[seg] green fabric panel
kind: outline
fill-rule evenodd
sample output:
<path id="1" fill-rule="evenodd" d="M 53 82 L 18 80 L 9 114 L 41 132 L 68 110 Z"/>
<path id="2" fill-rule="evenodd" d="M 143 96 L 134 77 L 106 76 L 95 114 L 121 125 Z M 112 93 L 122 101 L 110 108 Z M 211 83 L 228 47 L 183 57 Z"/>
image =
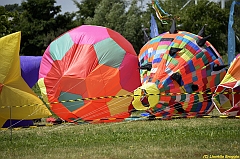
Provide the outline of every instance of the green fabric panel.
<path id="1" fill-rule="evenodd" d="M 217 85 L 221 82 L 220 79 L 220 73 L 218 74 L 216 74 L 215 81 L 216 86 Z"/>
<path id="2" fill-rule="evenodd" d="M 220 99 L 220 96 L 218 95 L 217 94 L 214 98 L 214 101 L 218 107 L 219 106 L 221 105 Z"/>
<path id="3" fill-rule="evenodd" d="M 173 40 L 173 44 L 170 46 L 176 48 L 181 48 L 179 43 L 175 43 Z"/>
<path id="4" fill-rule="evenodd" d="M 186 94 L 182 94 L 181 97 L 180 101 L 183 102 L 187 101 L 186 100 L 186 96 L 187 98 Z"/>
<path id="5" fill-rule="evenodd" d="M 177 97 L 178 96 L 174 95 L 170 97 L 172 98 L 171 99 L 174 101 L 175 101 Z"/>
<path id="6" fill-rule="evenodd" d="M 60 101 L 74 100 L 78 99 L 82 99 L 82 96 L 80 95 L 70 93 L 66 92 L 61 92 L 61 93 L 58 99 Z M 68 110 L 72 112 L 73 111 L 74 111 L 78 109 L 85 104 L 84 103 L 83 101 L 75 101 L 73 102 L 64 102 L 62 103 Z"/>
<path id="7" fill-rule="evenodd" d="M 195 94 L 194 97 L 194 102 L 191 109 L 191 112 L 196 112 L 198 105 L 199 101 L 199 97 L 198 94 Z"/>
<path id="8" fill-rule="evenodd" d="M 69 34 L 67 33 L 65 34 L 59 38 L 53 41 L 50 45 L 50 50 L 49 48 L 50 54 L 51 56 L 54 61 L 57 60 L 61 60 L 65 55 L 68 50 L 72 47 L 74 43 L 71 38 Z"/>
<path id="9" fill-rule="evenodd" d="M 213 69 L 207 69 L 206 71 L 207 77 L 210 76 L 211 76 L 212 70 Z"/>
<path id="10" fill-rule="evenodd" d="M 208 60 L 206 56 L 205 57 L 205 53 L 204 55 L 203 53 L 202 60 L 206 66 L 207 63 L 208 65 Z"/>
<path id="11" fill-rule="evenodd" d="M 194 40 L 196 39 L 192 38 L 196 36 L 191 34 L 187 34 L 183 36 L 183 38 L 188 39 L 190 41 L 196 41 Z"/>
<path id="12" fill-rule="evenodd" d="M 97 57 L 100 65 L 101 64 L 102 64 L 116 68 L 118 68 L 122 62 L 123 59 L 125 55 L 126 51 L 119 46 L 113 39 L 109 38 L 106 39 L 94 45 L 94 49 L 96 50 Z"/>
<path id="13" fill-rule="evenodd" d="M 169 90 L 170 90 L 170 88 L 168 84 L 168 83 L 165 82 L 163 85 L 163 91 L 161 88 L 160 91 L 163 92 Z M 166 79 L 166 81 L 167 81 L 167 80 Z"/>
<path id="14" fill-rule="evenodd" d="M 168 50 L 172 47 L 169 47 L 169 45 L 159 45 L 157 48 L 157 50 L 165 49 Z"/>
<path id="15" fill-rule="evenodd" d="M 162 58 L 167 60 L 169 55 L 168 54 L 164 54 L 163 56 L 164 57 Z"/>
<path id="16" fill-rule="evenodd" d="M 142 66 L 148 63 L 148 60 L 144 60 L 143 64 L 142 62 L 141 65 Z"/>
<path id="17" fill-rule="evenodd" d="M 160 92 L 165 92 L 165 88 L 163 86 L 161 89 L 160 87 Z"/>
<path id="18" fill-rule="evenodd" d="M 197 65 L 196 67 L 195 65 L 195 70 L 197 70 L 201 68 L 201 66 Z"/>
<path id="19" fill-rule="evenodd" d="M 171 63 L 175 66 L 177 66 L 179 62 L 177 61 L 179 60 L 173 59 L 172 58 Z"/>
<path id="20" fill-rule="evenodd" d="M 196 59 L 202 58 L 204 54 L 205 53 L 201 52 L 197 54 L 196 55 Z"/>
<path id="21" fill-rule="evenodd" d="M 188 58 L 189 56 L 189 59 L 191 59 L 195 56 L 191 53 L 193 52 L 190 52 L 188 49 L 186 52 L 185 50 L 185 54 Z"/>

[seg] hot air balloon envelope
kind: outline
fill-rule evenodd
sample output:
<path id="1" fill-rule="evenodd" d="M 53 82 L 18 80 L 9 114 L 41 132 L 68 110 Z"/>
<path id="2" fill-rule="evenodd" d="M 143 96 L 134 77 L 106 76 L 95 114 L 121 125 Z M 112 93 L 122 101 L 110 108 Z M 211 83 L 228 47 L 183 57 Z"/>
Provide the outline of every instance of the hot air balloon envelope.
<path id="1" fill-rule="evenodd" d="M 208 93 L 214 92 L 217 86 L 225 74 L 225 66 L 219 54 L 213 46 L 205 39 L 208 39 L 185 31 L 176 31 L 173 26 L 169 32 L 164 33 L 152 39 L 143 46 L 139 55 L 139 62 L 140 62 L 142 86 L 135 90 L 133 105 L 137 110 L 146 110 L 157 116 L 171 116 L 175 114 L 179 114 L 200 115 L 207 114 L 215 107 L 212 103 L 211 97 Z M 146 94 L 152 94 L 150 95 L 145 95 Z"/>
<path id="2" fill-rule="evenodd" d="M 129 116 L 129 111 L 131 103 L 132 97 L 118 98 L 101 98 L 99 97 L 111 96 L 130 95 L 133 90 L 140 86 L 140 78 L 138 66 L 138 58 L 131 44 L 120 34 L 110 29 L 99 26 L 84 25 L 73 29 L 65 33 L 51 43 L 46 50 L 43 56 L 40 68 L 40 75 L 39 84 L 43 93 L 46 94 L 45 100 L 51 103 L 53 102 L 57 102 L 57 104 L 51 104 L 51 110 L 61 118 L 68 121 L 72 121 L 80 119 L 87 120 L 91 120 L 114 117 L 117 118 L 124 118 Z M 62 102 L 60 101 L 75 100 L 74 102 Z M 84 100 L 87 98 L 95 98 L 90 100 Z"/>
<path id="3" fill-rule="evenodd" d="M 221 82 L 218 86 L 213 97 L 213 100 L 216 107 L 219 112 L 224 114 L 226 115 L 233 116 L 240 115 L 240 54 L 238 54 L 234 59 L 231 64 L 226 74 Z"/>

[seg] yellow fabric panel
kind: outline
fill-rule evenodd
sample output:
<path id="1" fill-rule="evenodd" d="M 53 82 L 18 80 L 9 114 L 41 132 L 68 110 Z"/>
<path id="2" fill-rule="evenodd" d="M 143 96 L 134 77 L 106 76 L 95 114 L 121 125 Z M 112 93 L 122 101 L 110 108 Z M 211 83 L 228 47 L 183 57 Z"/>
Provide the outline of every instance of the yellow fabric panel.
<path id="1" fill-rule="evenodd" d="M 0 117 L 0 128 L 3 126 L 6 121 L 4 118 Z"/>
<path id="2" fill-rule="evenodd" d="M 141 101 L 141 97 L 142 91 L 140 88 L 136 88 L 138 89 L 134 90 L 134 100 L 132 102 L 133 107 L 137 110 L 147 110 L 148 108 L 149 107 L 144 107 Z"/>
<path id="3" fill-rule="evenodd" d="M 159 100 L 159 95 L 155 95 L 157 94 L 161 93 L 160 92 L 155 83 L 144 83 L 143 85 L 134 91 L 134 99 L 132 103 L 135 109 L 138 110 L 147 110 L 147 109 L 155 107 L 158 104 Z M 149 107 L 147 107 L 143 106 L 142 101 L 141 103 L 141 98 L 143 94 L 142 93 L 142 89 L 146 91 L 148 95 L 149 94 L 153 94 L 154 95 L 150 95 L 148 96 L 147 94 L 148 99 Z"/>
<path id="4" fill-rule="evenodd" d="M 128 112 L 128 108 L 131 103 L 131 102 L 133 98 L 131 97 L 126 97 L 122 98 L 115 98 L 111 99 L 111 101 L 107 103 L 110 113 L 112 116 L 123 112 Z M 133 94 L 125 90 L 121 89 L 116 95 L 116 96 L 125 95 L 130 95 Z"/>
<path id="5" fill-rule="evenodd" d="M 230 102 L 229 97 L 224 96 L 226 95 L 220 94 L 216 96 L 213 98 L 212 98 L 214 102 L 214 104 L 218 107 L 216 107 L 219 112 L 222 113 L 227 110 L 231 108 L 232 107 L 231 100 Z M 218 96 L 219 99 L 220 97 L 220 101 L 218 101 L 217 96 Z"/>
<path id="6" fill-rule="evenodd" d="M 11 34 L 0 39 L 0 51 L 1 49 L 0 56 L 0 83 L 2 83 L 2 88 L 0 94 L 0 127 L 10 118 L 19 120 L 24 119 L 33 119 L 45 117 L 51 115 L 51 113 L 48 109 L 43 103 L 36 95 L 26 83 L 21 76 L 20 61 L 19 53 L 20 45 L 20 40 L 21 32 L 16 32 L 18 33 Z"/>
<path id="7" fill-rule="evenodd" d="M 221 108 L 225 108 L 227 110 L 231 108 L 232 106 L 230 102 L 230 100 L 227 101 L 221 105 Z"/>
<path id="8" fill-rule="evenodd" d="M 0 60 L 1 64 L 0 71 L 0 83 L 6 83 L 6 80 L 10 81 L 15 79 L 16 78 L 21 75 L 20 68 L 19 52 L 20 48 L 20 38 L 21 34 L 20 32 L 16 32 L 18 33 L 11 34 L 7 36 L 0 38 Z"/>
<path id="9" fill-rule="evenodd" d="M 224 78 L 221 82 L 220 84 L 229 83 L 237 81 L 236 80 L 231 74 L 230 75 L 228 71 L 225 76 L 224 77 Z"/>
<path id="10" fill-rule="evenodd" d="M 230 67 L 228 71 L 234 79 L 239 80 L 240 80 L 240 75 L 239 71 L 240 67 L 240 56 L 237 57 L 239 58 L 237 58 L 232 62 Z"/>
<path id="11" fill-rule="evenodd" d="M 150 105 L 149 107 L 152 108 L 156 106 L 158 104 L 159 100 L 159 95 L 156 95 L 160 93 L 160 92 L 155 83 L 147 83 L 143 85 L 142 88 L 143 89 L 145 89 L 148 94 L 155 94 L 153 95 L 148 96 L 148 101 Z"/>
<path id="12" fill-rule="evenodd" d="M 44 80 L 44 78 L 40 78 L 37 83 L 38 86 L 41 92 L 42 97 L 45 102 L 48 103 L 49 103 L 48 99 L 45 85 Z"/>
<path id="13" fill-rule="evenodd" d="M 1 109 L 0 113 L 2 118 L 9 119 L 10 117 L 10 108 L 7 106 L 11 106 L 11 115 L 13 119 L 33 119 L 45 117 L 51 115 L 51 114 L 47 108 L 43 103 L 35 94 L 29 87 L 22 78 L 19 77 L 16 81 L 13 81 L 7 85 L 4 85 L 4 86 L 0 95 L 0 105 L 6 107 Z M 31 105 L 32 106 L 27 106 L 27 105 Z"/>

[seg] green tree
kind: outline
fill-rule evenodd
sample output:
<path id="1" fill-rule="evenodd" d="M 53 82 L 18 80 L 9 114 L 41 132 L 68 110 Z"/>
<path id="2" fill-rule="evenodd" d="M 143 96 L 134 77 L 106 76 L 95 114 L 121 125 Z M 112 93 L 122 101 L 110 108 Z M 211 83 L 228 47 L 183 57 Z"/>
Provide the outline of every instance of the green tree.
<path id="1" fill-rule="evenodd" d="M 12 12 L 16 11 L 21 12 L 22 12 L 22 8 L 23 7 L 19 6 L 19 4 L 8 4 L 10 5 L 6 5 L 4 6 L 7 11 Z"/>
<path id="2" fill-rule="evenodd" d="M 0 22 L 1 20 L 0 27 L 0 35 L 1 37 L 6 35 L 9 34 L 10 30 L 9 32 L 10 26 L 10 19 L 9 21 L 10 16 L 9 12 L 7 12 L 5 8 L 2 6 L 0 6 Z"/>
<path id="3" fill-rule="evenodd" d="M 219 52 L 222 55 L 226 54 L 226 48 L 227 44 L 226 42 L 227 36 L 228 18 L 228 14 L 227 10 L 221 9 L 219 5 L 217 3 L 206 1 L 208 0 L 200 0 L 197 5 L 194 5 L 190 7 L 187 7 L 184 13 L 182 13 L 181 19 L 182 25 L 183 23 L 182 29 L 193 33 L 197 34 L 202 27 L 206 24 L 207 24 L 206 29 L 206 35 L 211 35 L 211 37 L 209 40 L 211 43 Z"/>
<path id="4" fill-rule="evenodd" d="M 10 5 L 6 5 L 9 6 L 7 7 L 6 6 L 4 7 L 5 6 L 0 6 L 0 22 L 1 20 L 0 27 L 0 37 L 3 37 L 4 36 L 18 31 L 17 27 L 20 22 L 19 16 L 19 12 L 15 10 L 11 10 L 11 9 L 9 10 Z M 11 5 L 13 6 L 17 6 L 15 5 Z M 6 8 L 7 8 L 8 8 L 7 10 Z"/>
<path id="5" fill-rule="evenodd" d="M 55 29 L 51 29 L 44 38 L 44 43 L 46 48 L 56 37 L 57 37 L 71 29 L 77 27 L 78 25 L 78 23 L 72 19 L 76 18 L 75 17 L 75 13 L 64 12 L 66 13 L 62 14 L 58 14 L 54 19 L 55 21 L 53 25 L 52 23 L 52 28 L 54 27 Z"/>
<path id="6" fill-rule="evenodd" d="M 118 32 L 124 36 L 133 46 L 137 54 L 140 50 L 144 43 L 143 42 L 142 21 L 142 14 L 141 7 L 137 5 L 139 1 L 135 0 L 132 1 L 130 5 L 128 5 L 127 1 L 121 0 L 111 0 L 113 1 L 106 0 L 102 0 L 96 8 L 95 11 L 94 17 L 89 17 L 85 20 L 85 24 L 99 25 L 102 26 L 110 28 Z"/>
<path id="7" fill-rule="evenodd" d="M 21 50 L 21 54 L 28 55 L 42 55 L 47 47 L 51 41 L 64 32 L 74 27 L 74 23 L 72 23 L 72 19 L 74 18 L 75 14 L 68 13 L 68 12 L 63 15 L 60 14 L 61 10 L 61 6 L 53 6 L 57 2 L 54 0 L 28 0 L 21 3 L 23 9 L 23 13 L 21 15 L 21 22 L 18 29 L 22 31 Z"/>
<path id="8" fill-rule="evenodd" d="M 227 31 L 228 17 L 229 11 L 225 9 L 221 9 L 220 4 L 208 1 L 209 0 L 198 0 L 198 4 L 196 6 L 193 1 L 185 5 L 188 1 L 172 0 L 166 0 L 164 1 L 159 1 L 160 6 L 167 12 L 172 15 L 169 19 L 165 20 L 169 23 L 166 25 L 162 25 L 158 19 L 156 18 L 159 28 L 159 33 L 165 32 L 169 30 L 171 26 L 173 17 L 175 19 L 178 27 L 178 30 L 182 30 L 191 32 L 197 34 L 204 25 L 207 24 L 206 31 L 206 36 L 211 34 L 211 38 L 209 40 L 213 45 L 222 55 L 226 54 L 227 44 Z M 151 12 L 155 14 L 155 10 L 151 8 L 153 6 L 149 5 L 148 8 Z"/>
<path id="9" fill-rule="evenodd" d="M 76 13 L 76 20 L 74 21 L 77 21 L 79 25 L 85 24 L 84 23 L 85 19 L 89 18 L 87 17 L 93 18 L 95 13 L 94 13 L 96 6 L 102 1 L 100 0 L 83 0 L 79 3 L 77 0 L 73 0 L 74 3 L 79 10 Z"/>
<path id="10" fill-rule="evenodd" d="M 167 32 L 170 28 L 172 23 L 172 19 L 174 18 L 176 19 L 181 16 L 181 9 L 187 1 L 185 0 L 167 0 L 163 1 L 158 1 L 160 6 L 162 10 L 160 10 L 158 11 L 162 14 L 160 15 L 167 17 L 163 20 L 168 23 L 166 24 L 162 23 L 160 19 L 156 16 L 156 12 L 152 6 L 152 3 L 148 3 L 147 6 L 147 7 L 143 14 L 143 25 L 148 28 L 150 28 L 150 23 L 151 15 L 152 13 L 155 18 L 156 22 L 158 26 L 158 30 L 160 34 L 164 32 Z M 165 12 L 171 15 L 172 16 L 168 16 L 163 13 Z M 148 30 L 148 35 L 150 31 L 151 30 Z M 187 4 L 190 5 L 192 4 Z"/>
<path id="11" fill-rule="evenodd" d="M 95 12 L 94 17 L 87 17 L 86 21 L 85 19 L 85 24 L 91 24 L 103 26 L 107 27 L 108 25 L 107 16 L 109 19 L 108 14 L 113 14 L 109 12 L 111 11 L 115 11 L 110 9 L 114 8 L 112 7 L 120 4 L 123 5 L 124 5 L 124 1 L 122 0 L 111 0 L 113 1 L 106 0 L 102 0 L 97 6 L 94 12 Z M 125 12 L 121 13 L 121 14 L 125 14 L 123 13 Z M 115 4 L 118 3 L 119 3 L 119 4 Z M 118 20 L 117 18 L 116 21 Z"/>
<path id="12" fill-rule="evenodd" d="M 126 21 L 126 14 L 124 13 L 125 11 L 125 7 L 123 3 L 115 3 L 111 6 L 113 7 L 109 10 L 109 14 L 108 14 L 105 16 L 106 20 L 105 26 L 114 30 L 120 33 L 123 33 L 125 29 L 124 25 L 123 25 Z"/>
<path id="13" fill-rule="evenodd" d="M 125 38 L 132 44 L 137 54 L 139 54 L 140 50 L 144 44 L 144 37 L 142 29 L 143 29 L 142 14 L 143 13 L 141 9 L 137 4 L 138 2 L 137 0 L 133 0 L 129 8 L 129 9 L 126 14 L 126 21 L 124 24 L 124 29 L 122 33 Z"/>

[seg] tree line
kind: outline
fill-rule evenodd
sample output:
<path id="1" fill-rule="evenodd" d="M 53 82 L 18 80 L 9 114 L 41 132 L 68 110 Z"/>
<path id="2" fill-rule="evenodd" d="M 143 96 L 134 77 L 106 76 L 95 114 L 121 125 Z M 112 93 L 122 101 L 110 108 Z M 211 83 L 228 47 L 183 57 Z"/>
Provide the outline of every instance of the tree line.
<path id="1" fill-rule="evenodd" d="M 42 56 L 49 43 L 65 32 L 71 29 L 84 24 L 104 26 L 112 29 L 123 35 L 133 46 L 137 54 L 145 43 L 144 38 L 144 31 L 148 36 L 150 33 L 150 20 L 151 14 L 153 14 L 158 25 L 159 33 L 169 31 L 173 18 L 175 19 L 179 30 L 183 30 L 197 34 L 202 27 L 206 24 L 206 35 L 212 35 L 209 40 L 222 56 L 226 56 L 227 50 L 228 23 L 230 8 L 232 1 L 227 1 L 225 8 L 221 10 L 220 3 L 216 3 L 205 0 L 199 0 L 196 6 L 193 1 L 184 6 L 189 0 L 159 0 L 160 7 L 173 16 L 166 18 L 167 24 L 162 24 L 160 20 L 157 17 L 151 3 L 142 6 L 142 0 L 72 0 L 78 9 L 76 12 L 66 12 L 61 15 L 61 6 L 56 6 L 56 0 L 26 0 L 19 4 L 15 4 L 0 6 L 0 37 L 19 31 L 21 31 L 21 47 L 20 54 L 22 55 L 35 56 Z M 238 18 L 240 14 L 240 10 L 239 5 L 235 7 L 234 23 L 233 27 L 235 31 L 236 35 L 238 35 L 240 30 L 238 28 L 240 21 Z M 236 52 L 239 52 L 240 47 L 238 47 L 239 41 L 236 39 Z"/>

